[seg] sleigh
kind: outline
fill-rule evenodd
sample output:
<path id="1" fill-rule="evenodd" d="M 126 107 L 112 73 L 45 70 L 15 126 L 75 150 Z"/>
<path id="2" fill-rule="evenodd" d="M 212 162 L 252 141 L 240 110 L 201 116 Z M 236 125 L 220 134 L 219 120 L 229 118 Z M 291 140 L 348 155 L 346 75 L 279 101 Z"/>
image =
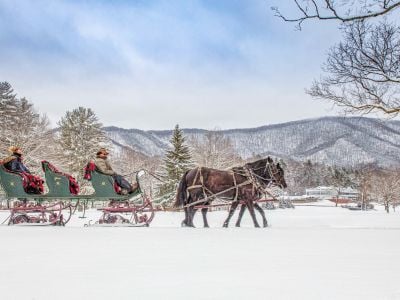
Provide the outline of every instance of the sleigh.
<path id="1" fill-rule="evenodd" d="M 140 188 L 136 190 L 134 194 L 122 195 L 116 192 L 114 188 L 114 182 L 112 177 L 93 171 L 91 180 L 95 193 L 88 195 L 75 195 L 71 190 L 69 175 L 59 172 L 49 163 L 44 161 L 42 165 L 45 175 L 45 180 L 49 191 L 45 194 L 29 194 L 24 189 L 24 179 L 17 173 L 9 171 L 0 164 L 0 182 L 3 188 L 7 201 L 16 200 L 13 207 L 9 209 L 11 214 L 7 217 L 8 225 L 27 225 L 36 226 L 55 225 L 64 226 L 70 221 L 71 217 L 76 211 L 78 207 L 83 207 L 83 213 L 82 218 L 85 218 L 86 208 L 89 202 L 100 201 L 109 203 L 109 207 L 101 208 L 101 218 L 96 222 L 89 221 L 86 226 L 148 226 L 153 219 L 155 214 L 151 201 Z M 137 175 L 137 180 L 139 184 L 140 171 Z"/>
<path id="2" fill-rule="evenodd" d="M 99 220 L 95 222 L 91 221 L 84 226 L 92 226 L 113 227 L 117 226 L 122 227 L 138 227 L 149 226 L 155 215 L 155 211 L 152 205 L 151 199 L 143 193 L 139 183 L 141 174 L 143 173 L 139 172 L 136 175 L 136 180 L 140 187 L 132 194 L 122 195 L 116 192 L 114 180 L 111 176 L 105 175 L 93 170 L 91 180 L 95 192 L 92 196 L 96 199 L 107 199 L 109 203 L 108 207 L 97 209 L 103 213 Z"/>

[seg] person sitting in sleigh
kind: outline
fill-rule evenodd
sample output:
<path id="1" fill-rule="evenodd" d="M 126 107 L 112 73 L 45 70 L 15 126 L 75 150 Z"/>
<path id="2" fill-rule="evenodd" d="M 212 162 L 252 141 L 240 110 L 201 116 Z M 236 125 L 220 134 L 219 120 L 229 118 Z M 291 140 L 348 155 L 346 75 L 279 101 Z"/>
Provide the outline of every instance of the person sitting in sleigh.
<path id="1" fill-rule="evenodd" d="M 117 174 L 112 168 L 108 160 L 107 160 L 109 152 L 105 148 L 101 148 L 97 153 L 94 162 L 96 167 L 96 171 L 103 174 L 112 176 L 113 177 L 115 182 L 121 189 L 119 193 L 124 195 L 127 194 L 131 194 L 137 191 L 139 187 L 137 182 L 130 183 L 121 175 Z"/>
<path id="2" fill-rule="evenodd" d="M 23 160 L 23 153 L 21 148 L 17 146 L 12 146 L 7 150 L 10 152 L 10 156 L 9 156 L 2 161 L 2 163 L 7 170 L 16 173 L 22 177 L 23 179 L 24 190 L 30 194 L 43 194 L 44 188 L 44 181 L 38 176 L 31 174 L 30 170 L 24 165 Z"/>

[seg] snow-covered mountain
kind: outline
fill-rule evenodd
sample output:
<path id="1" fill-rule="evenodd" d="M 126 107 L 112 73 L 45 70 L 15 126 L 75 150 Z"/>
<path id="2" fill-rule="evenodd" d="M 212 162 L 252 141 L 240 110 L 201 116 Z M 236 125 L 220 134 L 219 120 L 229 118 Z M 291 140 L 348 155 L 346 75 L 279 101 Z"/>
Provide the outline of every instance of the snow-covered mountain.
<path id="1" fill-rule="evenodd" d="M 375 119 L 360 117 L 324 117 L 316 119 L 310 119 L 247 129 L 234 129 L 220 131 L 230 138 L 238 154 L 244 158 L 248 158 L 257 155 L 269 155 L 303 161 L 309 159 L 313 161 L 346 166 L 356 165 L 362 163 L 376 162 L 386 166 L 400 164 L 400 121 Z M 146 131 L 135 129 L 123 129 L 115 127 L 105 127 L 106 132 L 116 145 L 129 147 L 148 156 L 155 156 L 162 155 L 169 146 L 169 140 L 172 134 L 172 130 L 158 131 Z M 188 136 L 195 135 L 201 137 L 208 131 L 200 129 L 184 129 L 184 133 Z"/>

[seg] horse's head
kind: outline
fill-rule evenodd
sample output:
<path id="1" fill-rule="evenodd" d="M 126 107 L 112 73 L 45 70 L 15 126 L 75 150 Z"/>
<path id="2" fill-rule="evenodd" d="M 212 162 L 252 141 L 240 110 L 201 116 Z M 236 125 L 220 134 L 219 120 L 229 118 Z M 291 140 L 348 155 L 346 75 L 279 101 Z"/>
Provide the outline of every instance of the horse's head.
<path id="1" fill-rule="evenodd" d="M 271 184 L 277 185 L 282 188 L 286 188 L 287 186 L 284 176 L 284 171 L 279 163 L 275 164 L 272 158 L 268 157 L 266 159 L 262 159 L 255 162 L 246 164 L 246 165 L 253 173 L 257 178 L 260 181 L 267 186 Z"/>

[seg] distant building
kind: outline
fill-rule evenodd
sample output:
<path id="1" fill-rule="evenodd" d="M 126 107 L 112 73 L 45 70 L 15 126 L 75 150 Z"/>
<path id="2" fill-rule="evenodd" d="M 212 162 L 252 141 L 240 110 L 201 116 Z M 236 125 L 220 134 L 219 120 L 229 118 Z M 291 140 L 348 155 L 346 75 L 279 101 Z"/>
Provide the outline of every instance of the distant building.
<path id="1" fill-rule="evenodd" d="M 306 189 L 306 196 L 309 197 L 313 197 L 322 200 L 336 198 L 337 196 L 342 199 L 345 199 L 354 200 L 358 199 L 359 194 L 358 190 L 353 189 L 349 187 L 345 188 L 338 188 L 331 186 L 320 186 L 314 188 Z M 338 193 L 338 189 L 339 191 L 339 196 Z"/>

